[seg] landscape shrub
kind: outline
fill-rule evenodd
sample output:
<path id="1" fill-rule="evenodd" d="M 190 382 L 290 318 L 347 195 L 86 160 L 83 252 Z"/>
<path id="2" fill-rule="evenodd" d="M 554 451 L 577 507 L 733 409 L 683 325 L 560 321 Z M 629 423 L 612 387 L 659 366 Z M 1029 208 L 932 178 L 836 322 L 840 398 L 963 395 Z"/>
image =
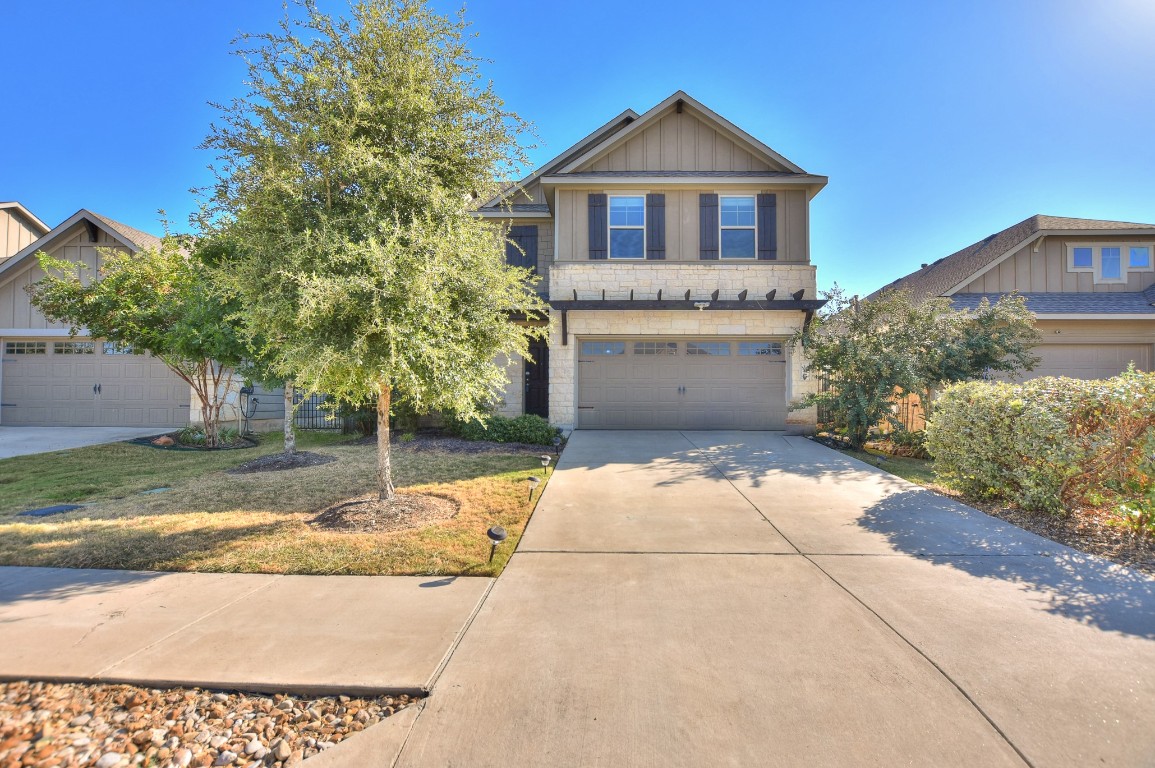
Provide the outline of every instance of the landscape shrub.
<path id="1" fill-rule="evenodd" d="M 971 382 L 951 386 L 937 399 L 935 413 L 927 427 L 927 447 L 935 458 L 935 473 L 943 483 L 976 498 L 1001 498 L 1028 510 L 1055 512 L 1078 505 L 1135 510 L 1149 506 L 1155 467 L 1155 375 L 1130 371 L 1112 379 L 1092 381 L 1047 377 L 1019 384 Z"/>
<path id="2" fill-rule="evenodd" d="M 512 418 L 492 414 L 484 416 L 479 420 L 449 420 L 447 427 L 451 433 L 468 440 L 478 441 L 483 440 L 505 443 L 522 443 L 542 445 L 549 445 L 560 433 L 559 429 L 550 425 L 547 420 L 539 416 L 528 414 Z"/>

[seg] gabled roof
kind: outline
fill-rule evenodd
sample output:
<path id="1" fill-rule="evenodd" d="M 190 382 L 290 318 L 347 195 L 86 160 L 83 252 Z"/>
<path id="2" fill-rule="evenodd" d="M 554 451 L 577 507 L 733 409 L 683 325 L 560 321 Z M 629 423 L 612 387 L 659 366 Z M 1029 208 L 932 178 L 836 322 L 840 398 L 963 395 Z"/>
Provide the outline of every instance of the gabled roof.
<path id="1" fill-rule="evenodd" d="M 50 229 L 46 224 L 20 203 L 15 201 L 0 202 L 0 209 L 12 209 L 18 211 L 22 217 L 26 219 L 32 224 L 34 228 L 38 229 L 41 236 L 47 233 Z"/>
<path id="2" fill-rule="evenodd" d="M 627 139 L 661 117 L 667 110 L 678 107 L 679 103 L 689 106 L 702 117 L 711 122 L 755 154 L 760 154 L 769 158 L 786 168 L 789 172 L 803 174 L 805 171 L 763 143 L 730 122 L 690 96 L 686 92 L 679 90 L 646 112 L 620 131 L 588 147 L 584 152 L 558 168 L 555 172 L 562 174 L 577 171 L 581 166 L 607 151 L 611 146 Z"/>
<path id="3" fill-rule="evenodd" d="M 15 268 L 49 246 L 52 242 L 72 229 L 76 224 L 86 221 L 107 232 L 117 241 L 134 253 L 144 248 L 155 247 L 162 243 L 160 238 L 86 209 L 82 209 L 10 258 L 0 264 L 0 274 Z"/>
<path id="4" fill-rule="evenodd" d="M 542 175 L 553 171 L 590 146 L 620 130 L 640 116 L 633 109 L 627 109 L 621 113 L 519 181 L 508 186 L 501 193 L 484 203 L 480 208 L 488 208 L 499 204 L 513 193 L 524 188 Z"/>
<path id="5" fill-rule="evenodd" d="M 933 296 L 951 296 L 963 286 L 1012 255 L 1025 245 L 1040 237 L 1050 235 L 1100 233 L 1106 234 L 1155 233 L 1155 225 L 1125 222 L 1036 215 L 927 265 L 871 294 L 871 298 L 886 290 L 907 289 L 917 298 Z"/>

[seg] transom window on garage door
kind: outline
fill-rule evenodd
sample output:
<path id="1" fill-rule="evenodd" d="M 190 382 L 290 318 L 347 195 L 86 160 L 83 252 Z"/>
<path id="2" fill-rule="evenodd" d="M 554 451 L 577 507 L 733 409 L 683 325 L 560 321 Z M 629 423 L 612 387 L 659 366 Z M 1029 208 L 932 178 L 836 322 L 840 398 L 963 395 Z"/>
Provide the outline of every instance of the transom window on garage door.
<path id="1" fill-rule="evenodd" d="M 727 342 L 700 342 L 687 342 L 686 347 L 686 354 L 692 356 L 730 356 L 730 344 Z"/>
<path id="2" fill-rule="evenodd" d="M 633 351 L 635 355 L 676 355 L 678 350 L 678 344 L 674 342 L 642 341 L 644 342 L 635 342 L 633 346 Z"/>
<path id="3" fill-rule="evenodd" d="M 86 342 L 71 341 L 67 342 L 53 342 L 53 354 L 67 354 L 90 355 L 95 353 L 95 346 L 93 342 Z"/>
<path id="4" fill-rule="evenodd" d="M 47 354 L 47 342 L 8 341 L 5 345 L 5 354 L 12 355 L 43 355 Z"/>
<path id="5" fill-rule="evenodd" d="M 739 355 L 744 356 L 764 355 L 774 357 L 781 357 L 783 353 L 783 347 L 781 342 L 739 342 Z"/>
<path id="6" fill-rule="evenodd" d="M 582 343 L 581 354 L 584 356 L 604 356 L 625 355 L 625 342 L 586 341 Z"/>

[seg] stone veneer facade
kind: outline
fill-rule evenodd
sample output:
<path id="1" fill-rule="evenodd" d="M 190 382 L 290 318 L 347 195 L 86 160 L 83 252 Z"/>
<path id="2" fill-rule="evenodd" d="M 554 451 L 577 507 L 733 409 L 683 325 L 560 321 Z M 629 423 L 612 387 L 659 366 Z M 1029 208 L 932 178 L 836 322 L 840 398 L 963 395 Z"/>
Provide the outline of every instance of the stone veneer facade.
<path id="1" fill-rule="evenodd" d="M 550 336 L 550 422 L 568 429 L 575 425 L 577 392 L 576 371 L 581 338 L 622 336 L 727 337 L 773 338 L 785 341 L 801 327 L 804 317 L 800 311 L 706 311 L 690 310 L 660 311 L 628 310 L 624 311 L 570 310 L 567 319 L 569 337 L 567 345 L 562 344 L 560 312 L 551 313 Z M 816 389 L 817 381 L 804 375 L 804 358 L 795 350 L 788 350 L 787 399 L 793 401 Z M 811 409 L 790 412 L 787 418 L 787 431 L 793 433 L 812 432 L 816 423 L 816 410 Z"/>

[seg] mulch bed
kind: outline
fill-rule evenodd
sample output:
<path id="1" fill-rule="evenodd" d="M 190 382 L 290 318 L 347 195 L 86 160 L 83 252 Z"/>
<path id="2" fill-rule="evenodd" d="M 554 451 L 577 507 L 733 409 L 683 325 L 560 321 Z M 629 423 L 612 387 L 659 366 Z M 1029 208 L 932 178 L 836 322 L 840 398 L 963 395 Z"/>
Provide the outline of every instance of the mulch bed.
<path id="1" fill-rule="evenodd" d="M 253 448 L 257 446 L 258 442 L 247 437 L 243 437 L 230 444 L 209 448 L 204 446 L 184 444 L 177 440 L 179 432 L 175 432 L 156 436 L 136 438 L 126 441 L 133 444 L 142 445 L 161 450 L 174 451 L 217 451 Z M 156 442 L 164 438 L 169 438 L 171 442 L 166 441 Z"/>
<path id="2" fill-rule="evenodd" d="M 553 446 L 518 443 L 502 443 L 487 441 L 471 441 L 456 437 L 437 433 L 418 433 L 410 441 L 402 441 L 398 432 L 392 432 L 391 446 L 394 450 L 398 449 L 417 453 L 434 451 L 438 452 L 468 454 L 523 454 L 540 455 L 544 454 L 555 455 Z M 376 445 L 377 439 L 375 435 L 356 440 L 355 445 Z"/>
<path id="3" fill-rule="evenodd" d="M 299 451 L 290 456 L 283 453 L 264 456 L 244 463 L 232 469 L 228 470 L 228 474 L 249 474 L 253 473 L 282 471 L 317 466 L 336 461 L 336 457 L 307 451 Z"/>
<path id="4" fill-rule="evenodd" d="M 339 502 L 324 509 L 308 524 L 315 528 L 331 531 L 358 533 L 378 533 L 393 532 L 417 528 L 453 518 L 459 510 L 459 504 L 450 498 L 425 494 L 415 494 L 398 492 L 391 501 L 381 501 L 373 494 Z"/>

